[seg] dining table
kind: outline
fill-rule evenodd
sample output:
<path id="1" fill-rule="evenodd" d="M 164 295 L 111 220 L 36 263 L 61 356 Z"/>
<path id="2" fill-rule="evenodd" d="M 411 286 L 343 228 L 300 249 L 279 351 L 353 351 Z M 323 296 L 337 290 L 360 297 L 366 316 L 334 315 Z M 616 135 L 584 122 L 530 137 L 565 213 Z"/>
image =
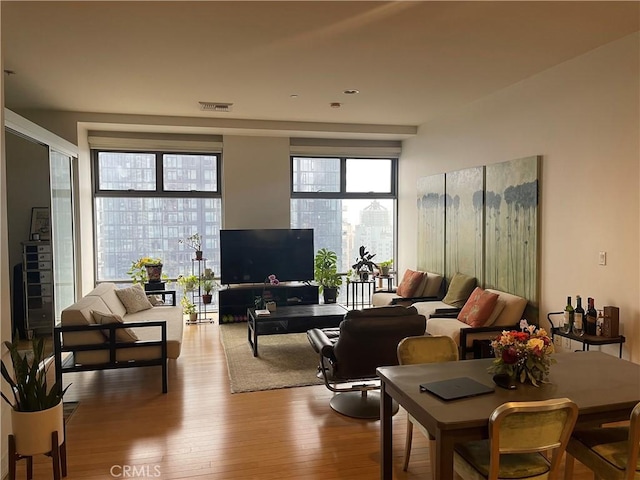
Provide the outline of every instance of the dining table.
<path id="1" fill-rule="evenodd" d="M 454 477 L 453 470 L 454 447 L 456 443 L 488 437 L 488 421 L 491 414 L 497 407 L 507 402 L 535 401 L 567 397 L 577 404 L 579 411 L 577 425 L 599 425 L 628 419 L 633 408 L 640 400 L 640 365 L 627 360 L 614 357 L 598 351 L 581 351 L 553 355 L 555 363 L 551 365 L 548 379 L 538 386 L 517 383 L 515 389 L 507 389 L 496 386 L 488 370 L 494 359 L 467 360 L 442 363 L 378 367 L 377 372 L 381 382 L 381 411 L 380 432 L 381 452 L 380 479 L 391 480 L 393 475 L 392 454 L 392 404 L 394 400 L 401 406 L 435 437 L 436 452 L 433 479 L 449 480 Z M 430 393 L 421 391 L 419 384 L 466 377 L 494 388 L 492 392 L 481 395 L 445 401 Z"/>

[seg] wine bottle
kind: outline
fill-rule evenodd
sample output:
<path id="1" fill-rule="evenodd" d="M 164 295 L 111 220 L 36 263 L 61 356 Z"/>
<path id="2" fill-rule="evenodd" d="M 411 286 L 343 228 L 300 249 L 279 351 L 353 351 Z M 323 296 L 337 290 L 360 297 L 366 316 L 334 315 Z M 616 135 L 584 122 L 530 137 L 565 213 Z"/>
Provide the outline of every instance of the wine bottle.
<path id="1" fill-rule="evenodd" d="M 595 308 L 594 302 L 594 298 L 588 296 L 588 307 L 586 313 L 586 323 L 585 330 L 586 334 L 591 335 L 596 335 L 597 314 L 597 310 Z"/>
<path id="2" fill-rule="evenodd" d="M 577 295 L 576 298 L 576 302 L 577 304 L 574 313 L 573 333 L 578 336 L 582 336 L 584 333 L 584 326 L 585 312 L 582 306 L 581 296 Z"/>
<path id="3" fill-rule="evenodd" d="M 571 303 L 571 296 L 567 296 L 567 304 L 564 311 L 564 315 L 563 324 L 561 330 L 563 333 L 567 333 L 571 332 L 573 326 L 574 318 L 574 309 Z"/>

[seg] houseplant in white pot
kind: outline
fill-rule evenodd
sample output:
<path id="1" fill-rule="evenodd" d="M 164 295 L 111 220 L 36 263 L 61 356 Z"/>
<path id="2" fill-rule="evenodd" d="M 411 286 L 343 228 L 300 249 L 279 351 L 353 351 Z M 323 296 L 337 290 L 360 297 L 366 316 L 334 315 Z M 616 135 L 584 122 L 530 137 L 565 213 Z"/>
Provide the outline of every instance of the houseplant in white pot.
<path id="1" fill-rule="evenodd" d="M 44 367 L 44 338 L 34 338 L 32 342 L 32 354 L 23 355 L 18 349 L 18 343 L 4 342 L 9 352 L 11 360 L 12 373 L 2 361 L 1 366 L 1 375 L 10 386 L 13 399 L 8 398 L 3 392 L 1 397 L 11 406 L 12 428 L 17 453 L 24 456 L 32 456 L 38 454 L 47 453 L 52 450 L 51 435 L 53 431 L 58 431 L 58 444 L 61 445 L 64 441 L 63 395 L 69 387 L 62 389 L 62 385 L 57 382 L 49 387 L 47 380 L 47 371 Z"/>
<path id="2" fill-rule="evenodd" d="M 337 271 L 337 254 L 333 251 L 324 248 L 320 248 L 316 254 L 314 261 L 314 277 L 324 298 L 324 303 L 336 303 L 338 291 L 342 283 L 342 278 Z"/>

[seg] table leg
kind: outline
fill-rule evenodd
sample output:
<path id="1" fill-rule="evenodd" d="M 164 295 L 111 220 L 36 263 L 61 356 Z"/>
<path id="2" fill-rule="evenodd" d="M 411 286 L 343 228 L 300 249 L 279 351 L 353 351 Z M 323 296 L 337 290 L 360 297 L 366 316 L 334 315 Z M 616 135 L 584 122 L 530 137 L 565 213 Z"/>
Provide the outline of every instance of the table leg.
<path id="1" fill-rule="evenodd" d="M 453 460 L 455 439 L 445 431 L 438 429 L 435 434 L 436 456 L 436 460 L 435 464 L 432 468 L 434 473 L 434 479 L 439 480 L 448 480 L 454 478 Z"/>
<path id="2" fill-rule="evenodd" d="M 381 457 L 380 476 L 381 480 L 392 480 L 392 435 L 392 397 L 386 393 L 385 386 L 385 382 L 381 380 L 380 401 L 381 408 L 380 415 L 380 447 Z"/>

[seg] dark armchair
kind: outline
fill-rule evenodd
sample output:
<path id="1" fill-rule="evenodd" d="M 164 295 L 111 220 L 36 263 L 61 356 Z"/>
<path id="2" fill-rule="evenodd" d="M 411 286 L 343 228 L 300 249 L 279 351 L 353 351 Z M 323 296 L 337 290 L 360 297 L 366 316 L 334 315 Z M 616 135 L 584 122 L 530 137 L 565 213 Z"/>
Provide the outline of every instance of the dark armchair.
<path id="1" fill-rule="evenodd" d="M 330 403 L 331 408 L 344 415 L 357 418 L 379 418 L 380 408 L 379 383 L 372 380 L 376 379 L 376 368 L 382 366 L 398 365 L 397 352 L 398 343 L 405 337 L 423 335 L 426 327 L 426 319 L 413 307 L 388 306 L 361 310 L 352 310 L 347 313 L 339 328 L 313 329 L 307 332 L 308 338 L 315 351 L 319 353 L 319 368 L 328 389 L 339 394 L 333 397 Z M 337 384 L 370 379 L 368 382 L 339 387 Z"/>

